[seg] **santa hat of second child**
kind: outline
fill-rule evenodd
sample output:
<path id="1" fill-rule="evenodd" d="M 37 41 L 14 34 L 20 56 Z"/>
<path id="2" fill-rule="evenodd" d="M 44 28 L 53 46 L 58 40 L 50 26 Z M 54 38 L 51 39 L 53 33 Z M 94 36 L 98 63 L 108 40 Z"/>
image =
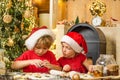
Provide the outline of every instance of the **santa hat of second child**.
<path id="1" fill-rule="evenodd" d="M 86 54 L 88 51 L 86 42 L 84 38 L 80 33 L 76 32 L 69 32 L 65 35 L 64 35 L 61 41 L 61 42 L 65 42 L 70 45 L 73 50 L 78 53 Z"/>
<path id="2" fill-rule="evenodd" d="M 26 39 L 25 44 L 28 49 L 28 50 L 32 50 L 37 42 L 37 40 L 41 37 L 45 35 L 50 35 L 53 39 L 54 41 L 55 39 L 55 34 L 49 29 L 45 26 L 41 26 L 43 27 L 38 28 L 40 27 L 34 28 L 33 28 L 31 32 L 29 37 Z"/>

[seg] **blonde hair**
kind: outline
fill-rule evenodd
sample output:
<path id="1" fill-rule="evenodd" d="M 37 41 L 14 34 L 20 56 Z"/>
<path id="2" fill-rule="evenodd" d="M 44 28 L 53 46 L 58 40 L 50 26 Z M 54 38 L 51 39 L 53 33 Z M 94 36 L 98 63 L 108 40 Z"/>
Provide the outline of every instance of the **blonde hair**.
<path id="1" fill-rule="evenodd" d="M 36 47 L 38 47 L 42 45 L 47 48 L 51 48 L 50 47 L 54 41 L 52 37 L 49 35 L 45 35 L 41 37 L 40 37 L 37 42 L 35 46 Z"/>

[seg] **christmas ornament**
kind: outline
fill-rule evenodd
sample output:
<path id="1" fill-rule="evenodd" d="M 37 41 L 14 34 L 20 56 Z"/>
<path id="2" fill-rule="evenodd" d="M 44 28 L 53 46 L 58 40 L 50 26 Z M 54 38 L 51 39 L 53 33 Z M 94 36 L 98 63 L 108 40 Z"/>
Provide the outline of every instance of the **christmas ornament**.
<path id="1" fill-rule="evenodd" d="M 93 16 L 97 16 L 95 15 L 102 16 L 106 11 L 106 6 L 103 2 L 97 1 L 95 1 L 95 3 L 94 1 L 90 7 L 90 11 Z"/>
<path id="2" fill-rule="evenodd" d="M 14 44 L 13 40 L 10 38 L 8 38 L 8 44 L 6 45 L 11 46 L 15 45 Z"/>
<path id="3" fill-rule="evenodd" d="M 18 27 L 17 26 L 13 26 L 16 28 L 14 28 L 14 32 L 19 32 L 20 31 Z"/>
<path id="4" fill-rule="evenodd" d="M 22 38 L 24 40 L 29 36 L 27 35 L 23 35 Z"/>
<path id="5" fill-rule="evenodd" d="M 6 15 L 4 15 L 3 20 L 5 23 L 10 23 L 12 20 L 12 16 L 8 14 Z"/>
<path id="6" fill-rule="evenodd" d="M 26 10 L 24 14 L 24 18 L 28 18 L 32 15 L 31 14 L 30 10 Z"/>

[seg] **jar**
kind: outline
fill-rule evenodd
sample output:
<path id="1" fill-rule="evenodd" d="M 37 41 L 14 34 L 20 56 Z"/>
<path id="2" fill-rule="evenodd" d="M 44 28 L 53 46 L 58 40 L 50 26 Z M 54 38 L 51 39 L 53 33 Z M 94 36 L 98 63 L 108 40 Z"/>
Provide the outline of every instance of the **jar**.
<path id="1" fill-rule="evenodd" d="M 97 59 L 96 64 L 102 65 L 105 66 L 111 64 L 117 64 L 115 60 L 113 55 L 109 55 L 101 54 L 99 58 Z"/>
<path id="2" fill-rule="evenodd" d="M 101 54 L 99 58 L 97 59 L 96 64 L 97 65 L 102 65 L 103 67 L 103 76 L 117 75 L 119 74 L 119 67 L 116 62 L 113 55 L 109 55 Z"/>
<path id="3" fill-rule="evenodd" d="M 119 74 L 119 66 L 116 64 L 110 64 L 106 66 L 107 70 L 107 75 L 110 76 L 118 76 Z"/>
<path id="4" fill-rule="evenodd" d="M 94 65 L 93 68 L 93 72 L 92 73 L 94 77 L 102 77 L 103 75 L 103 66 L 101 65 Z"/>

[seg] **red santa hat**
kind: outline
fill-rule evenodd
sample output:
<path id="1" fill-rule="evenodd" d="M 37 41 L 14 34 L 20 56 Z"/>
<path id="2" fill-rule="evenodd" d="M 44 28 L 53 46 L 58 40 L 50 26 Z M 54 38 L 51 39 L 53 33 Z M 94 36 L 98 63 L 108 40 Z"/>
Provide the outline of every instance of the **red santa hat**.
<path id="1" fill-rule="evenodd" d="M 86 41 L 85 41 L 83 36 L 79 33 L 75 32 L 68 32 L 65 36 L 64 35 L 61 41 L 61 42 L 65 42 L 70 45 L 73 50 L 78 53 L 81 53 L 86 54 L 88 51 Z"/>
<path id="2" fill-rule="evenodd" d="M 30 50 L 32 50 L 34 47 L 36 43 L 39 38 L 45 35 L 50 35 L 53 39 L 54 41 L 55 39 L 55 34 L 49 29 L 45 26 L 42 27 L 38 28 L 40 27 L 34 28 L 33 28 L 30 34 L 30 35 L 25 42 L 26 47 Z"/>

